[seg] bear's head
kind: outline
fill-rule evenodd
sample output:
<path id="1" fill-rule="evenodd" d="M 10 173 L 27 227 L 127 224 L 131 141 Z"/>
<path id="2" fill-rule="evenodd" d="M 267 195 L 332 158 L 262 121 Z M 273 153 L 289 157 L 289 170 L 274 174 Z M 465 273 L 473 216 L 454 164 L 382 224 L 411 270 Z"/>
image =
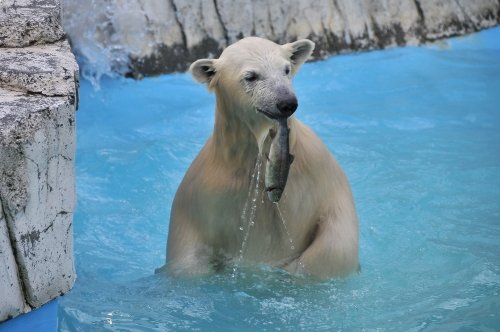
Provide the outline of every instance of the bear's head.
<path id="1" fill-rule="evenodd" d="M 282 45 L 257 37 L 248 37 L 242 39 L 226 48 L 218 59 L 201 59 L 196 61 L 191 65 L 190 70 L 194 78 L 198 81 L 206 84 L 211 91 L 215 91 L 217 98 L 218 108 L 222 108 L 248 125 L 254 134 L 258 135 L 255 129 L 272 126 L 272 119 L 285 118 L 293 114 L 297 107 L 297 100 L 290 81 L 298 69 L 310 56 L 314 48 L 314 42 L 305 39 Z"/>

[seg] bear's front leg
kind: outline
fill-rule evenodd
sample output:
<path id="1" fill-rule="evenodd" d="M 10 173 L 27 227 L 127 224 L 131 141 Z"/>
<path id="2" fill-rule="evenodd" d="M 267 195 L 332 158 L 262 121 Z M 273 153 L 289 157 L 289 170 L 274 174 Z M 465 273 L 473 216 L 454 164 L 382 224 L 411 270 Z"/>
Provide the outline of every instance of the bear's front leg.
<path id="1" fill-rule="evenodd" d="M 166 269 L 170 275 L 177 276 L 195 276 L 208 274 L 213 272 L 210 262 L 211 249 L 207 245 L 203 243 L 202 237 L 197 228 L 192 226 L 191 220 L 177 216 L 171 220 L 168 242 Z"/>
<path id="2" fill-rule="evenodd" d="M 358 268 L 358 224 L 355 214 L 349 213 L 340 218 L 331 213 L 329 216 L 321 220 L 318 225 L 318 230 L 313 240 L 300 256 L 285 267 L 286 270 L 293 274 L 306 275 L 322 279 L 326 279 L 346 276 Z"/>

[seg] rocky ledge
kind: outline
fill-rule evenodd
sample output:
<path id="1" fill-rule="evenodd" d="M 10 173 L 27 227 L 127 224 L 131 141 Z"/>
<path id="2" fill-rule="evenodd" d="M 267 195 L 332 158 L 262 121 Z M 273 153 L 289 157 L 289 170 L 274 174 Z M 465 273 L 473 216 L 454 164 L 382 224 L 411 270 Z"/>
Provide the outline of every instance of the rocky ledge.
<path id="1" fill-rule="evenodd" d="M 308 38 L 316 42 L 315 58 L 322 58 L 335 53 L 384 48 L 388 46 L 420 44 L 438 39 L 468 33 L 500 24 L 500 0 L 261 0 L 257 1 L 239 0 L 110 0 L 103 3 L 96 1 L 63 0 L 64 24 L 76 52 L 91 71 L 104 72 L 117 72 L 135 77 L 185 70 L 191 62 L 198 58 L 217 56 L 224 47 L 243 37 L 253 35 L 264 37 L 280 43 L 290 42 L 302 38 Z"/>
<path id="2" fill-rule="evenodd" d="M 75 204 L 74 165 L 75 143 L 75 112 L 77 103 L 78 75 L 78 66 L 63 33 L 60 16 L 60 3 L 56 0 L 5 0 L 0 3 L 0 295 L 0 322 L 40 306 L 71 289 L 75 280 L 73 249 L 72 221 Z"/>

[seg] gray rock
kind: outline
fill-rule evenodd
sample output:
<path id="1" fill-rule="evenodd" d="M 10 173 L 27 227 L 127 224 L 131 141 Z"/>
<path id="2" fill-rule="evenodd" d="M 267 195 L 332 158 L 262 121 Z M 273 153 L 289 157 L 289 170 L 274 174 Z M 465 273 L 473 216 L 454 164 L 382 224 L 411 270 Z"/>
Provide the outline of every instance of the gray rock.
<path id="1" fill-rule="evenodd" d="M 75 279 L 73 256 L 72 220 L 75 200 L 74 177 L 75 132 L 74 121 L 75 104 L 74 83 L 77 78 L 72 74 L 73 88 L 63 96 L 49 97 L 42 94 L 27 94 L 22 92 L 0 89 L 0 198 L 3 208 L 3 215 L 9 230 L 21 283 L 25 291 L 24 297 L 27 304 L 32 307 L 38 307 L 70 289 Z M 77 68 L 74 61 L 71 73 Z M 15 265 L 10 267 L 16 269 Z"/>
<path id="2" fill-rule="evenodd" d="M 63 39 L 59 15 L 59 2 L 55 0 L 37 1 L 20 0 L 3 2 L 0 18 L 0 213 L 0 321 L 7 319 L 42 305 L 70 289 L 75 281 L 73 250 L 72 220 L 75 203 L 74 168 L 75 140 L 75 116 L 79 76 L 77 64 L 67 41 Z"/>
<path id="3" fill-rule="evenodd" d="M 2 0 L 0 3 L 0 47 L 21 47 L 36 44 L 50 43 L 61 39 L 65 36 L 61 25 L 60 12 L 60 0 Z"/>
<path id="4" fill-rule="evenodd" d="M 0 261 L 0 294 L 2 294 L 2 299 L 0 302 L 0 322 L 7 319 L 18 315 L 30 309 L 25 305 L 22 287 L 19 281 L 19 277 L 16 263 L 12 248 L 5 218 L 4 217 L 1 204 L 0 205 L 0 257 L 2 258 Z"/>
<path id="5" fill-rule="evenodd" d="M 70 289 L 75 279 L 72 244 L 72 219 L 75 201 L 74 184 L 74 158 L 75 146 L 74 113 L 75 107 L 68 97 L 27 96 L 21 93 L 1 91 L 0 126 L 0 196 L 16 259 L 27 302 L 31 307 L 38 307 Z"/>
<path id="6" fill-rule="evenodd" d="M 197 58 L 217 56 L 225 46 L 243 37 L 253 35 L 264 37 L 280 43 L 288 42 L 301 38 L 310 38 L 316 42 L 315 58 L 322 58 L 335 53 L 375 49 L 399 45 L 414 45 L 446 37 L 463 34 L 494 26 L 500 23 L 500 3 L 496 0 L 295 0 L 212 0 L 107 0 L 104 5 L 96 1 L 63 0 L 63 23 L 75 49 L 84 61 L 86 76 L 98 76 L 113 72 L 136 77 L 159 74 L 186 69 Z"/>
<path id="7" fill-rule="evenodd" d="M 499 22 L 499 17 L 500 3 L 495 0 L 483 0 L 479 1 L 459 0 L 454 1 L 444 0 L 419 0 L 420 5 L 425 22 L 426 32 L 426 39 L 431 40 L 469 33 L 481 29 L 497 25 Z"/>
<path id="8" fill-rule="evenodd" d="M 68 57 L 71 51 L 67 41 L 61 41 L 49 44 L 39 47 L 7 48 L 0 50 L 0 86 L 7 86 L 11 89 L 27 93 L 31 95 L 39 94 L 45 96 L 75 96 L 77 92 L 77 88 L 75 84 L 75 73 L 78 69 L 75 65 L 75 61 L 73 57 Z"/>
<path id="9" fill-rule="evenodd" d="M 48 97 L 41 95 L 27 95 L 21 92 L 4 90 L 0 91 L 1 104 L 0 109 L 0 198 L 3 208 L 3 215 L 12 240 L 11 244 L 17 265 L 10 268 L 19 269 L 20 281 L 25 291 L 25 301 L 32 307 L 38 307 L 70 289 L 75 281 L 72 242 L 72 220 L 75 199 L 74 186 L 74 166 L 75 138 L 74 119 L 75 105 L 74 97 Z"/>

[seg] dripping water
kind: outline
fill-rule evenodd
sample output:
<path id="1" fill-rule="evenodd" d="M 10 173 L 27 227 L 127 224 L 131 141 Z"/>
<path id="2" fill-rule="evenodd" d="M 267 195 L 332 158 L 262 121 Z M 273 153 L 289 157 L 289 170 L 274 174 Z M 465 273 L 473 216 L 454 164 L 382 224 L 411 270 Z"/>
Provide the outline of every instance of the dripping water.
<path id="1" fill-rule="evenodd" d="M 290 248 L 292 251 L 296 249 L 295 248 L 294 243 L 288 228 L 285 220 L 280 209 L 278 202 L 276 202 L 274 203 L 277 209 L 279 217 L 280 218 L 282 222 L 283 228 L 287 236 L 290 246 Z"/>
<path id="2" fill-rule="evenodd" d="M 233 266 L 232 277 L 236 277 L 239 265 L 243 259 L 246 250 L 251 229 L 255 225 L 257 205 L 259 201 L 264 205 L 264 190 L 260 191 L 260 183 L 262 159 L 258 157 L 251 176 L 249 188 L 243 209 L 240 218 L 239 231 L 244 232 L 243 240 L 240 248 L 238 252 L 238 258 Z M 280 208 L 278 202 L 274 202 L 276 208 L 289 244 L 289 247 L 292 252 L 295 250 L 295 246 L 294 242 Z M 301 262 L 298 264 L 302 266 Z M 261 194 L 259 198 L 259 193 Z"/>
<path id="3" fill-rule="evenodd" d="M 240 219 L 240 225 L 239 229 L 241 232 L 245 232 L 241 246 L 239 251 L 239 255 L 237 260 L 233 267 L 233 272 L 232 277 L 234 278 L 236 276 L 237 270 L 239 264 L 242 260 L 247 246 L 248 238 L 250 233 L 250 229 L 254 226 L 256 217 L 257 205 L 259 191 L 260 175 L 261 171 L 262 159 L 258 157 L 251 177 L 248 194 L 246 199 Z M 250 206 L 249 214 L 247 213 Z"/>
<path id="4" fill-rule="evenodd" d="M 253 190 L 253 188 L 255 185 L 255 180 L 257 172 L 260 172 L 259 167 L 260 169 L 260 158 L 257 158 L 256 163 L 255 165 L 252 173 L 246 200 L 240 217 L 240 225 L 239 230 L 243 232 L 244 229 L 248 207 Z"/>
<path id="5" fill-rule="evenodd" d="M 293 239 L 290 233 L 286 223 L 285 218 L 284 218 L 280 208 L 278 202 L 274 203 L 277 209 L 279 217 L 280 218 L 282 222 L 283 228 L 287 236 L 290 247 L 289 247 L 292 252 L 292 254 L 295 249 L 295 245 L 293 241 Z M 296 273 L 304 273 L 305 271 L 305 265 L 300 256 L 298 260 Z"/>

